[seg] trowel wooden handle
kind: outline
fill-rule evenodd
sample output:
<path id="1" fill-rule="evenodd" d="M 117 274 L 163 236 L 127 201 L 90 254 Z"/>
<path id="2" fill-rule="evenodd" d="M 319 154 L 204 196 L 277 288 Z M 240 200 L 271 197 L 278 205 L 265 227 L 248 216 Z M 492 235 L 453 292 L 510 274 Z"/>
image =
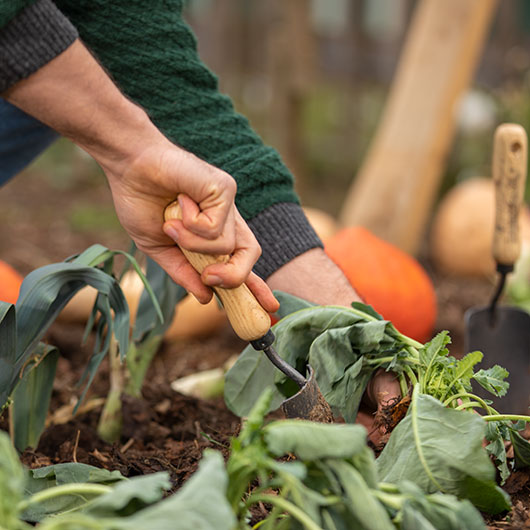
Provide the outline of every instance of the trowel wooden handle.
<path id="1" fill-rule="evenodd" d="M 519 220 L 524 195 L 527 167 L 527 136 L 525 130 L 520 125 L 507 123 L 499 126 L 496 130 L 494 140 L 492 170 L 495 187 L 495 222 L 492 252 L 494 258 L 499 265 L 512 266 L 520 255 L 521 243 Z"/>
<path id="2" fill-rule="evenodd" d="M 263 309 L 245 283 L 236 288 L 228 289 L 215 287 L 214 290 L 221 301 L 231 324 L 236 334 L 245 341 L 250 341 L 261 338 L 267 333 L 270 328 L 271 323 L 269 314 Z M 208 255 L 180 248 L 184 255 L 197 272 L 202 273 L 205 267 L 212 264 L 229 261 L 229 255 Z M 181 219 L 181 211 L 179 203 L 175 201 L 165 208 L 164 216 L 165 220 L 176 219 Z"/>

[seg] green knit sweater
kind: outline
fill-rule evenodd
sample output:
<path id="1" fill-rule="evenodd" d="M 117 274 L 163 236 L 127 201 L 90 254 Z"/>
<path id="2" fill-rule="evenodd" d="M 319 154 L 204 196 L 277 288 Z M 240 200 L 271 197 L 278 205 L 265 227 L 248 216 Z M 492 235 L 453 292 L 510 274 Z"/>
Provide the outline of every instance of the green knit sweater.
<path id="1" fill-rule="evenodd" d="M 199 58 L 195 38 L 182 16 L 183 0 L 54 0 L 38 0 L 35 4 L 30 0 L 0 0 L 0 24 L 5 26 L 14 34 L 23 32 L 18 21 L 27 13 L 40 9 L 33 32 L 37 34 L 46 10 L 57 9 L 68 18 L 81 38 L 126 95 L 145 109 L 156 126 L 172 141 L 233 176 L 238 184 L 236 203 L 242 215 L 249 223 L 261 244 L 281 262 L 286 262 L 302 252 L 321 244 L 309 225 L 297 210 L 298 199 L 293 187 L 293 178 L 275 150 L 265 145 L 249 124 L 248 120 L 236 112 L 229 98 L 219 92 L 217 79 Z M 277 264 L 262 272 L 265 277 L 277 268 Z M 37 50 L 25 54 L 30 58 Z M 66 48 L 64 35 L 62 48 Z M 0 55 L 2 35 L 0 30 Z"/>

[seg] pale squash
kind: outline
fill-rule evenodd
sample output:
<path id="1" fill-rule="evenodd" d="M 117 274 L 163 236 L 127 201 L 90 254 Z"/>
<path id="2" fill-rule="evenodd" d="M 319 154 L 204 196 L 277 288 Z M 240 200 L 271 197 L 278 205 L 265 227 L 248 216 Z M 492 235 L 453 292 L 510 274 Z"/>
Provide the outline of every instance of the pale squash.
<path id="1" fill-rule="evenodd" d="M 443 198 L 433 218 L 429 241 L 430 257 L 437 270 L 448 275 L 474 277 L 487 277 L 495 275 L 496 267 L 492 254 L 492 243 L 495 218 L 495 191 L 492 179 L 484 177 L 474 177 L 455 185 Z M 530 238 L 530 215 L 527 207 L 521 210 L 520 224 L 522 239 Z"/>

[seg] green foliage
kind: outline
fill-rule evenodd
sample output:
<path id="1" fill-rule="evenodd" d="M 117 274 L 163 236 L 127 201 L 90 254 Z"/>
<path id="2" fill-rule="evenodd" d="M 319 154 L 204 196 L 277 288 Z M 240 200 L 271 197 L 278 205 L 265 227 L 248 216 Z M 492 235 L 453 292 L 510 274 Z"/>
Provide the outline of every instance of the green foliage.
<path id="1" fill-rule="evenodd" d="M 161 319 L 162 315 L 151 288 L 147 283 L 135 259 L 130 255 L 121 251 L 111 251 L 100 245 L 93 245 L 82 253 L 63 262 L 45 266 L 31 272 L 23 281 L 16 306 L 0 302 L 0 407 L 4 407 L 17 386 L 22 384 L 15 397 L 20 403 L 14 407 L 14 424 L 16 444 L 19 449 L 36 445 L 43 427 L 55 371 L 56 354 L 45 346 L 39 346 L 39 342 L 60 311 L 79 289 L 89 284 L 98 290 L 98 295 L 94 309 L 87 325 L 87 333 L 93 326 L 98 314 L 94 352 L 89 361 L 80 382 L 87 381 L 79 401 L 81 402 L 101 363 L 109 348 L 111 337 L 116 337 L 120 355 L 124 356 L 129 344 L 129 312 L 127 304 L 118 282 L 112 275 L 115 255 L 124 255 L 141 276 L 157 316 Z"/>
<path id="2" fill-rule="evenodd" d="M 222 455 L 212 451 L 206 451 L 198 470 L 176 494 L 164 499 L 162 494 L 171 487 L 168 474 L 164 472 L 125 480 L 117 471 L 111 472 L 83 464 L 72 463 L 55 465 L 25 472 L 6 434 L 0 431 L 0 528 L 11 530 L 30 529 L 23 521 L 39 522 L 39 528 L 46 530 L 70 529 L 130 530 L 141 528 L 152 528 L 172 530 L 177 522 L 183 528 L 215 528 L 221 530 L 232 530 L 236 524 L 235 517 L 226 499 L 227 476 Z"/>
<path id="3" fill-rule="evenodd" d="M 348 529 L 422 529 L 442 528 L 460 530 L 485 528 L 481 516 L 469 501 L 461 501 L 454 495 L 436 493 L 431 495 L 424 489 L 400 476 L 395 484 L 381 483 L 378 479 L 378 470 L 373 454 L 366 444 L 366 431 L 359 425 L 320 424 L 299 420 L 279 420 L 265 425 L 263 417 L 272 399 L 272 389 L 268 389 L 257 401 L 242 429 L 240 436 L 233 440 L 227 467 L 229 480 L 227 496 L 240 521 L 239 528 L 247 528 L 245 517 L 250 506 L 259 502 L 269 503 L 274 507 L 262 523 L 264 528 Z M 297 460 L 277 461 L 278 457 L 295 456 Z M 452 412 L 466 417 L 472 414 L 456 411 Z M 491 463 L 488 468 L 488 479 L 493 471 Z"/>
<path id="4" fill-rule="evenodd" d="M 152 360 L 162 341 L 164 333 L 172 322 L 176 306 L 187 294 L 183 288 L 175 283 L 159 265 L 148 257 L 147 260 L 146 277 L 159 308 L 158 312 L 152 301 L 151 293 L 146 290 L 141 295 L 132 336 L 133 340 L 127 354 L 127 364 L 129 379 L 126 391 L 133 396 L 139 396 L 145 375 Z"/>
<path id="5" fill-rule="evenodd" d="M 22 500 L 24 488 L 24 473 L 14 449 L 13 448 L 7 435 L 0 431 L 0 528 L 4 528 L 10 530 L 17 530 L 27 527 L 19 520 L 17 507 L 18 503 Z"/>
<path id="6" fill-rule="evenodd" d="M 468 499 L 484 512 L 498 513 L 510 508 L 509 498 L 495 483 L 495 470 L 482 446 L 486 425 L 479 415 L 466 411 L 459 411 L 445 407 L 438 401 L 430 396 L 420 394 L 418 386 L 414 391 L 408 414 L 394 429 L 386 446 L 377 460 L 377 466 L 380 478 L 385 482 L 396 482 L 400 480 L 407 480 L 416 484 L 426 493 L 440 492 L 453 494 L 459 497 Z"/>
<path id="7" fill-rule="evenodd" d="M 48 412 L 59 353 L 56 348 L 40 343 L 35 350 L 33 359 L 25 368 L 23 376 L 13 392 L 13 402 L 11 410 L 11 419 L 14 429 L 14 445 L 21 452 L 28 447 L 36 448 L 41 434 L 44 428 L 46 416 Z"/>
<path id="8" fill-rule="evenodd" d="M 391 323 L 384 320 L 368 306 L 357 303 L 352 304 L 352 308 L 329 306 L 310 306 L 305 302 L 283 293 L 275 293 L 281 304 L 280 312 L 284 316 L 273 328 L 276 336 L 275 347 L 287 362 L 303 373 L 308 363 L 313 367 L 319 387 L 328 403 L 348 422 L 355 421 L 359 405 L 367 384 L 377 369 L 383 369 L 397 374 L 403 395 L 410 394 L 413 387 L 417 387 L 418 401 L 423 408 L 424 395 L 430 396 L 437 407 L 434 422 L 441 421 L 448 406 L 447 414 L 455 414 L 457 418 L 461 409 L 482 408 L 485 413 L 484 419 L 494 423 L 485 431 L 489 444 L 486 451 L 495 458 L 503 482 L 511 472 L 506 456 L 505 441 L 516 435 L 521 426 L 512 422 L 519 420 L 530 421 L 530 417 L 498 415 L 488 402 L 473 394 L 471 384 L 474 380 L 494 395 L 503 396 L 508 388 L 507 371 L 499 366 L 474 372 L 483 357 L 481 352 L 472 352 L 458 360 L 449 355 L 448 346 L 450 339 L 447 332 L 441 332 L 426 344 L 421 344 L 399 333 Z M 263 355 L 249 346 L 243 352 L 227 375 L 225 385 L 225 401 L 232 411 L 242 416 L 247 415 L 253 403 L 264 389 L 271 389 L 270 411 L 276 409 L 284 399 L 296 391 L 286 380 L 285 376 L 273 367 Z M 448 429 L 435 447 L 444 452 L 442 445 L 450 439 L 459 447 L 458 436 L 451 437 Z M 530 443 L 519 437 L 518 442 L 522 452 L 525 442 L 530 448 Z M 389 440 L 399 436 L 404 427 L 399 427 Z M 483 461 L 487 455 L 482 448 L 479 453 Z M 502 503 L 499 499 L 495 506 L 500 509 Z M 411 417 L 407 416 L 405 424 L 411 423 Z"/>

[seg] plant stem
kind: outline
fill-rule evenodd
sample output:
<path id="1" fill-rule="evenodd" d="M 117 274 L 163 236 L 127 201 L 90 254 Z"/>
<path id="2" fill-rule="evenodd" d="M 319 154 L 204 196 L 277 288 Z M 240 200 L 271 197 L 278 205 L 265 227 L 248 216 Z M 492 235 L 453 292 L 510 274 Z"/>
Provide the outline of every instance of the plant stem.
<path id="1" fill-rule="evenodd" d="M 461 392 L 447 398 L 443 403 L 444 406 L 448 407 L 451 402 L 457 399 L 461 398 L 465 398 L 472 399 L 479 403 L 488 413 L 492 413 L 497 414 L 497 411 L 490 406 L 481 398 L 473 394 L 466 392 Z"/>
<path id="2" fill-rule="evenodd" d="M 495 414 L 491 415 L 485 415 L 481 417 L 486 421 L 504 421 L 508 420 L 513 421 L 517 421 L 521 420 L 526 422 L 530 422 L 530 416 L 521 415 L 505 414 Z"/>
<path id="3" fill-rule="evenodd" d="M 37 504 L 43 502 L 65 495 L 102 495 L 112 491 L 111 487 L 99 484 L 85 483 L 79 483 L 75 484 L 66 484 L 46 489 L 34 494 L 28 499 L 20 502 L 17 507 L 17 511 L 23 511 L 33 504 Z"/>
<path id="4" fill-rule="evenodd" d="M 405 365 L 404 370 L 406 374 L 409 378 L 411 382 L 412 386 L 416 386 L 418 384 L 418 380 L 415 374 L 409 365 Z"/>
<path id="5" fill-rule="evenodd" d="M 109 353 L 110 369 L 110 387 L 104 407 L 100 417 L 97 431 L 99 436 L 105 441 L 109 443 L 113 443 L 118 441 L 122 432 L 123 421 L 121 401 L 121 396 L 123 392 L 124 382 L 124 377 L 123 368 L 118 351 L 117 340 L 113 334 L 110 341 Z"/>
<path id="6" fill-rule="evenodd" d="M 404 373 L 400 373 L 399 376 L 399 382 L 401 394 L 402 398 L 408 395 L 409 390 L 407 381 L 405 376 Z"/>
<path id="7" fill-rule="evenodd" d="M 481 404 L 475 401 L 471 401 L 464 403 L 456 407 L 455 406 L 455 410 L 466 410 L 472 408 L 483 408 Z"/>
<path id="8" fill-rule="evenodd" d="M 371 493 L 380 501 L 384 504 L 398 511 L 402 508 L 403 500 L 399 498 L 398 494 L 392 493 L 388 493 L 383 491 L 370 489 Z"/>
<path id="9" fill-rule="evenodd" d="M 252 494 L 245 504 L 248 506 L 251 504 L 258 502 L 265 502 L 276 506 L 289 513 L 303 525 L 308 530 L 324 530 L 320 526 L 315 523 L 308 515 L 295 505 L 289 501 L 281 497 L 267 494 Z"/>

